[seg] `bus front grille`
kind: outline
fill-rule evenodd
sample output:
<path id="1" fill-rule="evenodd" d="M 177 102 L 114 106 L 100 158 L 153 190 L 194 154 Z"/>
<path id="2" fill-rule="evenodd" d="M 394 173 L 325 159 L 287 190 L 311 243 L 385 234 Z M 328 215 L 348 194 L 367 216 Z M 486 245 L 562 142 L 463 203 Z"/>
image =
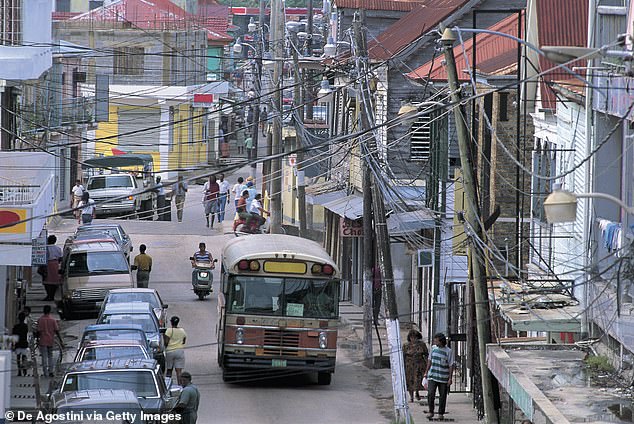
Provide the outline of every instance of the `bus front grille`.
<path id="1" fill-rule="evenodd" d="M 264 339 L 264 353 L 271 355 L 288 355 L 297 356 L 298 352 L 295 348 L 299 348 L 299 333 L 293 332 L 286 332 L 282 330 L 265 330 Z"/>

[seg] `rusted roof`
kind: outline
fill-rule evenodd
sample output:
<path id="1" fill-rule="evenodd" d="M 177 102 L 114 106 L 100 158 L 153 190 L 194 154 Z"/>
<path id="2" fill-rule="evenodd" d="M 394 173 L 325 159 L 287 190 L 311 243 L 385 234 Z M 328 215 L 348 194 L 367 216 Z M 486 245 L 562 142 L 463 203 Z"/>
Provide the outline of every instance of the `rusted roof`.
<path id="1" fill-rule="evenodd" d="M 445 19 L 453 14 L 467 3 L 470 0 L 423 0 L 412 9 L 412 10 L 381 33 L 375 40 L 371 40 L 368 44 L 368 51 L 370 59 L 379 60 L 385 60 L 390 58 L 419 38 L 437 26 Z"/>
<path id="2" fill-rule="evenodd" d="M 340 9 L 353 9 L 378 10 L 381 11 L 397 11 L 408 12 L 414 9 L 419 4 L 424 2 L 424 0 L 334 0 L 334 5 Z"/>
<path id="3" fill-rule="evenodd" d="M 106 6 L 102 6 L 71 18 L 74 21 L 93 21 L 129 23 L 135 28 L 150 30 L 174 30 L 197 29 L 206 30 L 210 41 L 224 41 L 229 42 L 233 39 L 226 32 L 226 24 L 224 29 L 219 28 L 218 22 L 207 22 L 206 18 L 202 18 L 190 14 L 168 0 L 116 0 Z"/>
<path id="4" fill-rule="evenodd" d="M 574 46 L 585 47 L 587 43 L 588 13 L 587 0 L 537 0 L 536 4 L 539 44 L 540 46 Z M 542 107 L 555 109 L 556 96 L 549 84 L 553 81 L 572 80 L 574 76 L 560 68 L 544 75 L 540 84 Z M 539 67 L 542 72 L 552 68 L 557 65 L 540 55 L 539 60 Z M 585 59 L 569 64 L 570 69 L 574 66 L 584 67 L 586 63 Z"/>
<path id="5" fill-rule="evenodd" d="M 504 70 L 515 69 L 518 55 L 518 43 L 510 38 L 492 34 L 477 34 L 476 39 L 476 68 L 478 72 L 489 74 L 500 74 Z M 473 65 L 473 38 L 469 38 L 463 45 L 458 45 L 453 49 L 456 60 L 456 65 L 458 73 L 458 78 L 462 81 L 468 81 L 470 77 L 468 71 Z M 442 63 L 443 57 L 437 57 L 436 59 L 425 64 L 408 74 L 409 79 L 426 79 L 440 81 L 447 81 L 447 74 Z M 518 37 L 518 14 L 512 14 L 487 29 Z M 465 53 L 468 59 L 468 65 L 465 57 Z M 524 15 L 522 12 L 522 22 Z"/>

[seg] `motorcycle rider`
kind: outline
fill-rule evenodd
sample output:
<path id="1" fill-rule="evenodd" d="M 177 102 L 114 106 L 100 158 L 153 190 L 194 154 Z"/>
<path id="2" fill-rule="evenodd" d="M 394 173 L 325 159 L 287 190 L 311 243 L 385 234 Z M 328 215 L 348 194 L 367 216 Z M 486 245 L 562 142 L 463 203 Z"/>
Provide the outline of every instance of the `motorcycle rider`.
<path id="1" fill-rule="evenodd" d="M 237 200 L 237 204 L 236 208 L 237 216 L 235 220 L 234 219 L 233 230 L 235 231 L 241 220 L 245 221 L 245 224 L 249 222 L 251 215 L 247 211 L 247 205 L 249 194 L 249 190 L 242 190 L 241 197 Z"/>
<path id="2" fill-rule="evenodd" d="M 193 254 L 192 267 L 196 267 L 196 262 L 207 262 L 211 263 L 211 270 L 214 266 L 213 258 L 210 252 L 206 250 L 206 244 L 202 241 L 199 245 L 199 251 L 197 251 Z"/>
<path id="3" fill-rule="evenodd" d="M 265 219 L 263 216 L 265 213 L 270 216 L 270 212 L 263 209 L 260 199 L 261 200 L 262 195 L 259 192 L 253 200 L 250 205 L 249 211 L 251 215 L 251 219 L 257 219 L 258 228 L 265 223 Z"/>

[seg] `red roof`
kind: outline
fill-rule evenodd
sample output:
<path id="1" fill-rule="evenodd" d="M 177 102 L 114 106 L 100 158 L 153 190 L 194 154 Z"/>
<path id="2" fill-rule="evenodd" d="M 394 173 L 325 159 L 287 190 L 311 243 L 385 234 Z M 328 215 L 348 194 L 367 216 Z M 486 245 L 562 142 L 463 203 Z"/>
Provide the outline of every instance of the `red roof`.
<path id="1" fill-rule="evenodd" d="M 81 13 L 71 12 L 61 12 L 53 11 L 52 14 L 52 20 L 55 21 L 61 21 L 69 19 L 80 14 Z"/>
<path id="2" fill-rule="evenodd" d="M 424 2 L 424 0 L 334 0 L 334 5 L 338 8 L 374 10 L 385 11 L 399 11 L 408 12 L 414 9 L 419 4 Z"/>
<path id="3" fill-rule="evenodd" d="M 99 7 L 72 18 L 72 20 L 85 21 L 108 21 L 127 22 L 138 28 L 153 30 L 180 30 L 197 28 L 207 30 L 209 41 L 224 41 L 229 42 L 233 39 L 225 32 L 228 24 L 226 20 L 224 25 L 218 20 L 207 21 L 208 17 L 202 18 L 190 14 L 168 0 L 117 0 L 106 6 Z"/>
<path id="4" fill-rule="evenodd" d="M 492 34 L 478 34 L 476 38 L 476 67 L 479 72 L 489 74 L 498 73 L 503 70 L 517 64 L 518 50 L 518 43 L 510 38 Z M 468 81 L 470 77 L 468 72 L 462 72 L 473 66 L 473 37 L 465 41 L 464 46 L 460 44 L 453 48 L 457 66 L 458 78 L 462 81 Z M 409 79 L 425 79 L 441 81 L 447 81 L 447 76 L 442 57 L 437 57 L 436 59 L 425 64 L 408 74 Z M 500 21 L 487 29 L 518 37 L 518 14 L 513 14 Z M 465 52 L 469 62 L 468 66 L 465 57 Z M 463 33 L 463 37 L 468 35 Z"/>
<path id="5" fill-rule="evenodd" d="M 539 46 L 576 46 L 583 47 L 587 46 L 588 18 L 588 11 L 587 0 L 537 0 L 536 5 L 537 13 Z M 549 86 L 549 82 L 556 81 L 572 80 L 574 76 L 560 68 L 543 76 L 540 86 L 542 106 L 546 108 L 554 109 L 556 100 L 553 90 Z M 539 67 L 542 72 L 552 68 L 557 65 L 540 55 L 539 60 Z M 586 63 L 585 59 L 568 65 L 571 69 L 574 66 L 584 67 Z"/>
<path id="6" fill-rule="evenodd" d="M 381 60 L 385 60 L 390 58 L 435 27 L 462 7 L 470 0 L 423 0 L 418 3 L 412 3 L 414 7 L 411 11 L 402 17 L 379 35 L 375 40 L 371 40 L 368 44 L 368 51 L 370 59 Z"/>

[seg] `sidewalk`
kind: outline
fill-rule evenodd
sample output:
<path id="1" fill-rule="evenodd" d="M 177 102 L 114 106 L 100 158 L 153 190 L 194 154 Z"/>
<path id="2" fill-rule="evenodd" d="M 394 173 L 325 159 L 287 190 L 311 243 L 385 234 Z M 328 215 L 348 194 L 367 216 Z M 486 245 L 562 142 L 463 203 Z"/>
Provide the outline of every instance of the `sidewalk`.
<path id="1" fill-rule="evenodd" d="M 472 424 L 478 422 L 476 413 L 473 407 L 472 399 L 468 394 L 462 393 L 449 393 L 447 400 L 447 404 L 445 417 L 445 421 L 450 421 L 463 424 Z M 341 324 L 350 326 L 358 338 L 362 341 L 364 336 L 363 329 L 363 308 L 348 302 L 341 302 L 340 306 Z M 431 422 L 426 418 L 427 404 L 427 391 L 421 391 L 421 401 L 416 401 L 413 403 L 409 403 L 409 409 L 414 423 Z M 387 335 L 385 326 L 383 324 L 378 327 L 383 345 L 383 355 L 388 357 L 390 349 L 387 345 Z M 375 357 L 379 356 L 379 343 L 376 336 L 376 332 L 373 330 L 373 354 Z M 409 329 L 401 325 L 401 343 L 404 343 Z"/>

